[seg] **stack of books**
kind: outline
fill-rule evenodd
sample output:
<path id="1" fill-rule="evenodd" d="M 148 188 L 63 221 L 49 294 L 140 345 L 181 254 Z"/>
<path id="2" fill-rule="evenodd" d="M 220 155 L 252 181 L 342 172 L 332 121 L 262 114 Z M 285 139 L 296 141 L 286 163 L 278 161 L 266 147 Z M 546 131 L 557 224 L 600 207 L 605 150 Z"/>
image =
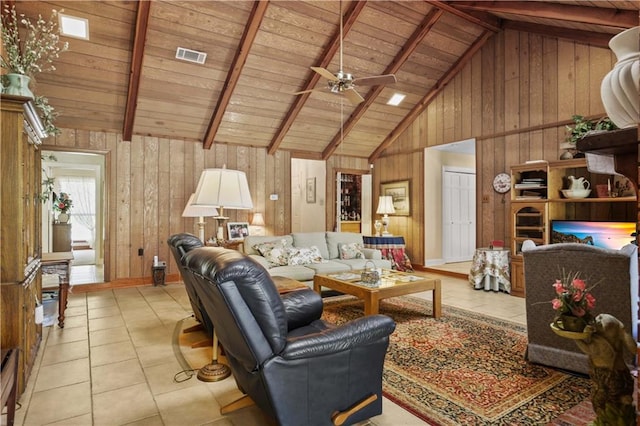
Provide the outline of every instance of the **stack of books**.
<path id="1" fill-rule="evenodd" d="M 525 189 L 540 188 L 544 188 L 546 187 L 546 183 L 544 178 L 523 178 L 520 183 L 516 183 L 515 186 L 516 189 Z"/>

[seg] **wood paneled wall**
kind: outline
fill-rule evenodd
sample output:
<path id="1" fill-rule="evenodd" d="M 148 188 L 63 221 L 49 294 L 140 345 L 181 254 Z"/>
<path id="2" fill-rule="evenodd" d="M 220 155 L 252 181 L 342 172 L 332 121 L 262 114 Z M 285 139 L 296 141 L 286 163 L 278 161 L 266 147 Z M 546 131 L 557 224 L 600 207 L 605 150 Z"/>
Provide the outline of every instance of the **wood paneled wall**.
<path id="1" fill-rule="evenodd" d="M 429 237 L 423 222 L 423 148 L 475 137 L 478 141 L 476 154 L 478 210 L 477 243 L 481 247 L 493 239 L 507 239 L 509 226 L 509 201 L 491 190 L 491 182 L 496 173 L 509 170 L 510 165 L 533 159 L 557 160 L 566 134 L 565 127 L 573 114 L 595 117 L 605 115 L 599 92 L 600 82 L 615 62 L 615 57 L 609 50 L 527 33 L 509 30 L 495 35 L 458 75 L 444 89 L 419 117 L 375 163 L 373 169 L 373 200 L 377 200 L 380 183 L 410 179 L 411 217 L 393 216 L 389 231 L 406 237 L 408 255 L 418 264 L 424 260 L 424 239 Z M 225 211 L 232 221 L 249 221 L 252 212 L 263 212 L 267 224 L 266 234 L 279 235 L 290 232 L 291 215 L 290 152 L 280 151 L 270 157 L 263 148 L 216 144 L 211 150 L 202 150 L 201 144 L 181 140 L 134 136 L 131 142 L 122 142 L 120 134 L 95 131 L 64 129 L 61 135 L 44 141 L 47 149 L 100 152 L 107 156 L 108 221 L 106 244 L 111 258 L 106 266 L 111 281 L 150 277 L 153 255 L 169 261 L 168 274 L 178 274 L 166 244 L 167 236 L 177 232 L 197 232 L 195 219 L 182 218 L 181 213 L 204 168 L 225 166 L 247 172 L 254 205 L 253 211 Z M 335 224 L 335 186 L 335 170 L 371 172 L 367 159 L 343 156 L 338 152 L 327 161 L 327 227 L 330 231 Z M 206 229 L 206 236 L 215 235 L 215 222 L 209 218 Z M 269 194 L 278 194 L 278 201 L 270 201 Z M 488 203 L 482 203 L 482 195 L 490 197 Z M 144 248 L 144 256 L 138 256 L 138 248 Z"/>
<path id="2" fill-rule="evenodd" d="M 254 210 L 224 210 L 230 221 L 249 221 L 253 212 L 263 212 L 266 224 L 266 233 L 274 235 L 290 233 L 290 202 L 291 196 L 290 173 L 290 154 L 282 150 L 272 156 L 266 154 L 266 149 L 231 145 L 215 145 L 211 150 L 203 150 L 201 144 L 190 141 L 134 136 L 131 142 L 123 142 L 120 134 L 68 129 L 63 129 L 62 134 L 45 141 L 44 149 L 96 152 L 107 156 L 106 185 L 108 217 L 105 243 L 109 256 L 105 266 L 106 276 L 113 283 L 122 280 L 150 277 L 153 256 L 157 255 L 168 263 L 167 274 L 179 274 L 166 243 L 167 238 L 174 233 L 183 232 L 197 233 L 197 218 L 183 218 L 181 215 L 189 196 L 195 191 L 202 169 L 225 167 L 246 172 L 254 206 Z M 216 235 L 215 220 L 207 218 L 206 237 Z M 269 194 L 278 194 L 278 201 L 270 201 Z M 144 248 L 144 256 L 138 256 L 138 248 Z"/>
<path id="3" fill-rule="evenodd" d="M 565 126 L 574 114 L 592 117 L 605 116 L 600 97 L 600 81 L 617 60 L 610 50 L 518 31 L 507 30 L 492 37 L 467 65 L 444 89 L 418 118 L 374 164 L 374 200 L 378 194 L 380 182 L 411 179 L 411 217 L 393 217 L 390 227 L 391 233 L 404 235 L 410 257 L 417 263 L 422 263 L 424 256 L 424 239 L 429 237 L 423 222 L 423 148 L 475 137 L 477 141 L 476 152 L 477 178 L 477 246 L 485 246 L 493 239 L 507 239 L 509 235 L 509 194 L 505 197 L 494 192 L 491 185 L 494 176 L 499 172 L 508 171 L 511 165 L 535 159 L 557 160 L 562 151 L 560 147 L 566 136 Z M 488 196 L 488 202 L 482 203 L 482 196 Z"/>

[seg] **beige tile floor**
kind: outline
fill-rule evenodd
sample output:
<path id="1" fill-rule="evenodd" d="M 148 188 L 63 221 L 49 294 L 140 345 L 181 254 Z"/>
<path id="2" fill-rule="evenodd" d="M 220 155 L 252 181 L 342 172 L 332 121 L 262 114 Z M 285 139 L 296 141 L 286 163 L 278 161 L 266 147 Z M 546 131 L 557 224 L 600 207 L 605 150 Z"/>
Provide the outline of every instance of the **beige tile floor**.
<path id="1" fill-rule="evenodd" d="M 104 282 L 104 270 L 103 265 L 96 265 L 95 260 L 95 250 L 73 250 L 74 260 L 71 267 L 70 285 L 77 285 Z"/>
<path id="2" fill-rule="evenodd" d="M 66 313 L 65 329 L 54 326 L 44 328 L 42 345 L 26 390 L 20 399 L 21 407 L 17 412 L 16 425 L 199 425 L 242 426 L 267 424 L 256 407 L 247 408 L 225 416 L 220 415 L 219 408 L 241 396 L 231 378 L 215 383 L 203 383 L 194 378 L 177 383 L 173 377 L 183 369 L 173 352 L 172 337 L 178 321 L 190 321 L 190 306 L 182 284 L 171 284 L 165 287 L 145 286 L 71 295 Z M 443 276 L 443 303 L 521 323 L 525 321 L 524 300 L 504 294 L 472 290 L 466 280 Z M 383 414 L 364 423 L 371 426 L 427 425 L 386 398 L 383 402 Z M 188 339 L 197 339 L 196 333 L 179 336 L 186 359 L 192 366 L 200 367 L 211 359 L 211 348 L 190 349 Z M 421 297 L 430 298 L 432 292 L 425 292 Z"/>

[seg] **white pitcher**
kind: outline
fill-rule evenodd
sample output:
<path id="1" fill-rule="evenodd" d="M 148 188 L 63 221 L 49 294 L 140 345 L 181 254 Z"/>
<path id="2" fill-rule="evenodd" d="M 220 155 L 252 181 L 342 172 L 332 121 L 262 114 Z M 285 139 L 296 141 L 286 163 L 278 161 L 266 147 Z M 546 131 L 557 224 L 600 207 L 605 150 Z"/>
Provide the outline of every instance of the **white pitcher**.
<path id="1" fill-rule="evenodd" d="M 585 190 L 590 188 L 590 183 L 583 177 L 576 178 L 573 176 L 568 176 L 569 183 L 570 185 L 569 189 L 576 191 L 577 190 Z"/>

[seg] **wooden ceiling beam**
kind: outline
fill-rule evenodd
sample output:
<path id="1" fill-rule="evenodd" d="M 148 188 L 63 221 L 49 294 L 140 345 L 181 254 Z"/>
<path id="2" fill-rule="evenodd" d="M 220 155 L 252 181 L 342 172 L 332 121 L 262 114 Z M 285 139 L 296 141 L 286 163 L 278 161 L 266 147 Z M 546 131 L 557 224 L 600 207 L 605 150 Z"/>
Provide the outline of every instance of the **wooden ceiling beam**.
<path id="1" fill-rule="evenodd" d="M 250 51 L 267 9 L 269 0 L 258 0 L 255 1 L 238 48 L 235 54 L 221 94 L 203 141 L 203 149 L 210 149 L 222 121 L 225 112 L 240 77 Z"/>
<path id="2" fill-rule="evenodd" d="M 442 9 L 435 8 L 430 11 L 383 73 L 383 75 L 388 74 L 395 74 L 408 59 L 422 41 L 431 30 L 440 17 L 445 13 Z M 374 86 L 365 97 L 365 101 L 359 104 L 345 123 L 331 141 L 327 147 L 323 150 L 322 159 L 325 160 L 329 158 L 343 141 L 345 136 L 348 135 L 383 90 L 385 86 Z"/>
<path id="3" fill-rule="evenodd" d="M 574 22 L 579 23 L 609 26 L 617 28 L 630 28 L 638 25 L 638 11 L 598 7 L 583 6 L 546 2 L 504 1 L 456 1 L 454 7 L 494 13 L 502 13 L 532 17 Z"/>
<path id="4" fill-rule="evenodd" d="M 123 122 L 123 140 L 130 142 L 132 137 L 138 98 L 139 87 L 147 34 L 148 24 L 150 12 L 151 1 L 139 1 L 136 19 L 135 31 L 133 41 L 131 62 L 127 96 Z"/>
<path id="5" fill-rule="evenodd" d="M 481 48 L 493 34 L 491 31 L 485 30 L 481 35 L 438 81 L 430 91 L 412 109 L 376 149 L 369 157 L 369 163 L 372 163 L 379 158 L 383 151 L 393 143 L 418 117 L 424 111 L 428 105 L 444 88 L 464 67 Z"/>
<path id="6" fill-rule="evenodd" d="M 290 128 L 292 126 L 307 100 L 312 93 L 309 92 L 297 95 L 278 130 L 274 136 L 267 149 L 267 154 L 272 155 L 276 152 Z M 367 1 L 357 1 L 352 2 L 343 19 L 343 38 L 347 35 L 357 20 L 360 14 L 366 5 Z M 332 37 L 330 43 L 323 52 L 317 66 L 325 69 L 330 65 L 331 61 L 338 51 L 340 44 L 340 29 L 338 28 Z M 314 88 L 318 82 L 321 76 L 310 69 L 307 82 L 300 91 L 310 90 Z"/>
<path id="7" fill-rule="evenodd" d="M 500 25 L 500 20 L 492 15 L 483 13 L 483 17 L 481 18 L 456 8 L 452 5 L 440 0 L 423 0 L 426 2 L 437 8 L 461 18 L 471 23 L 475 24 L 493 32 L 498 32 L 502 29 Z"/>
<path id="8" fill-rule="evenodd" d="M 543 35 L 545 36 L 561 38 L 597 47 L 608 48 L 609 40 L 615 35 L 606 33 L 601 33 L 569 29 L 559 27 L 508 20 L 504 22 L 504 28 Z"/>

